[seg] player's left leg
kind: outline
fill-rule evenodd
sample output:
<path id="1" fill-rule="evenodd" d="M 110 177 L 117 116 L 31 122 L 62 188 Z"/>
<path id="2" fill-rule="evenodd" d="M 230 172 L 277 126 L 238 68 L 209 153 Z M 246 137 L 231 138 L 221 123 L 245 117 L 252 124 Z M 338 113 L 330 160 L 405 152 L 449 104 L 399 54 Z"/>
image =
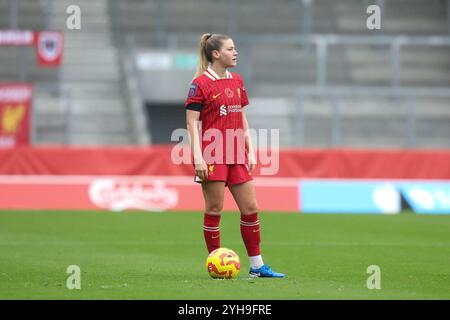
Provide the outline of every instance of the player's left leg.
<path id="1" fill-rule="evenodd" d="M 258 210 L 254 185 L 252 179 L 242 183 L 233 184 L 232 176 L 240 175 L 241 179 L 236 179 L 236 181 L 241 181 L 243 174 L 242 173 L 235 173 L 242 170 L 235 168 L 234 172 L 230 169 L 228 185 L 229 189 L 235 200 L 241 213 L 241 220 L 240 225 L 241 233 L 250 261 L 250 276 L 257 277 L 284 277 L 284 274 L 273 272 L 270 267 L 264 264 L 261 254 L 260 243 L 260 225 L 258 215 Z"/>

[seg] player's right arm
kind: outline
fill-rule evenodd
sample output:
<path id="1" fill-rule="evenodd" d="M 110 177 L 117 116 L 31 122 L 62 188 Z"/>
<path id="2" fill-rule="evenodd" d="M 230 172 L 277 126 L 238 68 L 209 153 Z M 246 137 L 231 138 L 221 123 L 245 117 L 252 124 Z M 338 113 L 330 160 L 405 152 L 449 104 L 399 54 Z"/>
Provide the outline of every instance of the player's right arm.
<path id="1" fill-rule="evenodd" d="M 195 173 L 202 181 L 206 180 L 208 174 L 207 165 L 202 156 L 202 141 L 199 135 L 199 122 L 201 111 L 206 102 L 206 98 L 199 82 L 194 79 L 189 89 L 188 96 L 185 103 L 186 109 L 187 128 L 189 136 L 189 140 L 193 157 L 195 169 Z"/>
<path id="2" fill-rule="evenodd" d="M 190 147 L 193 154 L 194 163 L 195 169 L 195 173 L 201 180 L 205 181 L 207 177 L 207 165 L 203 158 L 201 148 L 201 141 L 199 135 L 199 124 L 200 112 L 188 109 L 186 111 L 187 127 L 189 138 Z"/>

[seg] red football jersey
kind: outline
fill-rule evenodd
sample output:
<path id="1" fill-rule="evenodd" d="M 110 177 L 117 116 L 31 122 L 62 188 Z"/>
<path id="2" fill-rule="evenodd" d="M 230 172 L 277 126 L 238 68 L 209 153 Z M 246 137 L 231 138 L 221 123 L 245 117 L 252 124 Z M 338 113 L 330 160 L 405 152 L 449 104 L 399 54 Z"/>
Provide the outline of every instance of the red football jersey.
<path id="1" fill-rule="evenodd" d="M 201 132 L 203 156 L 207 164 L 221 163 L 230 164 L 247 163 L 247 153 L 245 149 L 245 138 L 243 130 L 243 119 L 242 115 L 243 109 L 249 102 L 243 81 L 239 74 L 226 71 L 226 78 L 219 78 L 215 72 L 209 67 L 203 74 L 193 80 L 185 104 L 186 108 L 196 110 L 200 110 Z M 215 140 L 219 131 L 221 133 L 223 144 Z M 217 155 L 213 150 L 222 152 L 222 155 Z M 209 157 L 210 153 L 213 157 Z"/>

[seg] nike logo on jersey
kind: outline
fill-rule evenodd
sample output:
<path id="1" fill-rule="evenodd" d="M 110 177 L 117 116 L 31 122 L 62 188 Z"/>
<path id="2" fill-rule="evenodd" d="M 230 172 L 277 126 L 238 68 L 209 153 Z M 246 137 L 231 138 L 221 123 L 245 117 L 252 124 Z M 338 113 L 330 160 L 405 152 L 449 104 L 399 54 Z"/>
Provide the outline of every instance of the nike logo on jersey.
<path id="1" fill-rule="evenodd" d="M 218 97 L 223 93 L 219 93 L 217 94 L 212 96 L 213 101 L 214 100 L 218 98 L 216 97 Z"/>

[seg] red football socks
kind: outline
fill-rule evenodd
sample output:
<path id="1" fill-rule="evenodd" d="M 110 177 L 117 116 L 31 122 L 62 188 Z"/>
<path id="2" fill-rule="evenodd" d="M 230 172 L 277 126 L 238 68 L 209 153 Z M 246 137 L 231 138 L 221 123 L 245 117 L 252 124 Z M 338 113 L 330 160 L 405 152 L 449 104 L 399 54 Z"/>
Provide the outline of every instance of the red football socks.
<path id="1" fill-rule="evenodd" d="M 205 242 L 209 253 L 216 249 L 220 248 L 220 230 L 219 226 L 221 217 L 221 215 L 214 215 L 205 213 L 204 216 L 204 226 L 203 224 Z"/>
<path id="2" fill-rule="evenodd" d="M 249 215 L 245 215 L 241 214 L 240 228 L 242 237 L 246 247 L 249 257 L 260 255 L 260 226 L 258 216 L 258 212 Z"/>

